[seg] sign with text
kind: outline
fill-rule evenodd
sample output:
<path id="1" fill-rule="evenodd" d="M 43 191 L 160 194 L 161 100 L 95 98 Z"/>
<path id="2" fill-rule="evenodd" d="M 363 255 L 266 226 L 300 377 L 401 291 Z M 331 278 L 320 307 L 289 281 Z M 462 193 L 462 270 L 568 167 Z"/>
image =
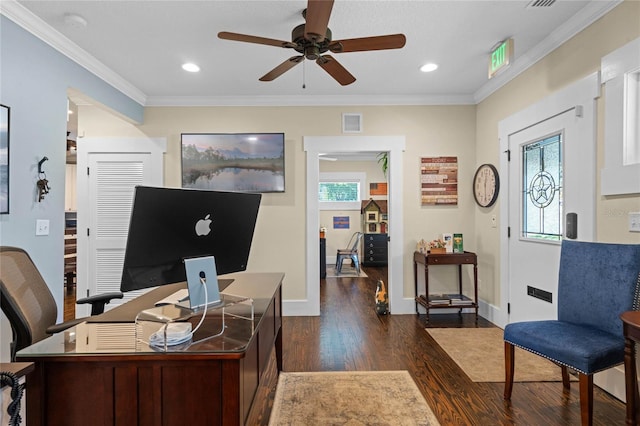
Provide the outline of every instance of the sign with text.
<path id="1" fill-rule="evenodd" d="M 349 216 L 334 216 L 333 219 L 333 228 L 336 229 L 349 229 L 350 225 L 349 224 Z"/>
<path id="2" fill-rule="evenodd" d="M 420 171 L 421 183 L 420 181 L 421 199 L 421 205 L 457 205 L 458 202 L 457 179 L 458 166 L 457 157 L 421 157 Z"/>
<path id="3" fill-rule="evenodd" d="M 490 53 L 489 61 L 488 78 L 494 77 L 498 72 L 507 67 L 508 67 L 513 60 L 514 50 L 514 42 L 512 38 L 506 40 L 499 43 Z"/>

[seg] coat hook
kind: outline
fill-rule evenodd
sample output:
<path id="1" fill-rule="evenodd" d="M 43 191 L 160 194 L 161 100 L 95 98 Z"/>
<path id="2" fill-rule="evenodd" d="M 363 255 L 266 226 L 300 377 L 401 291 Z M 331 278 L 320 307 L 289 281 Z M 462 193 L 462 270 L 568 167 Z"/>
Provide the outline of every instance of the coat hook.
<path id="1" fill-rule="evenodd" d="M 38 172 L 39 174 L 43 173 L 42 166 L 43 163 L 48 160 L 48 157 L 44 156 L 38 163 Z"/>

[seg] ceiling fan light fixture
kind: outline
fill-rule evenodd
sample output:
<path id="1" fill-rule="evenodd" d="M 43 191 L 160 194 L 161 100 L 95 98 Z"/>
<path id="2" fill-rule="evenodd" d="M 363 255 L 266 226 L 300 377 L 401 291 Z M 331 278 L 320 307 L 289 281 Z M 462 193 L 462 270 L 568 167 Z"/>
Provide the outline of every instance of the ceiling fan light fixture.
<path id="1" fill-rule="evenodd" d="M 193 63 L 185 63 L 182 65 L 182 69 L 188 72 L 192 72 L 193 73 L 198 72 L 200 71 L 200 67 L 197 65 Z"/>
<path id="2" fill-rule="evenodd" d="M 426 73 L 435 71 L 438 67 L 438 65 L 434 63 L 427 63 L 422 66 L 421 65 L 420 71 L 424 72 Z"/>

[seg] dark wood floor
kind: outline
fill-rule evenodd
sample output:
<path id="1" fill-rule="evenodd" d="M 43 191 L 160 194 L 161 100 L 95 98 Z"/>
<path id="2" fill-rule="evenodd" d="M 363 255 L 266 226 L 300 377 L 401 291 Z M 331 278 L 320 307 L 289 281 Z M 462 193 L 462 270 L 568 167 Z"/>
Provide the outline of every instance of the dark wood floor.
<path id="1" fill-rule="evenodd" d="M 283 348 L 284 370 L 291 372 L 319 371 L 408 370 L 442 425 L 580 425 L 579 396 L 577 383 L 572 383 L 571 392 L 564 393 L 560 382 L 542 383 L 515 383 L 511 403 L 503 400 L 503 383 L 473 383 L 425 331 L 425 317 L 414 315 L 376 315 L 374 307 L 375 284 L 380 276 L 386 283 L 386 268 L 363 268 L 370 278 L 329 278 L 321 281 L 321 315 L 317 317 L 283 317 Z M 623 403 L 596 387 L 594 394 L 594 425 L 624 425 L 625 407 Z M 490 322 L 480 319 L 476 325 L 472 314 L 432 314 L 429 327 L 494 327 Z M 251 424 L 267 424 L 270 407 L 264 407 Z M 264 390 L 273 400 L 274 388 Z"/>
<path id="2" fill-rule="evenodd" d="M 442 425 L 580 425 L 579 394 L 576 382 L 569 393 L 563 393 L 561 382 L 545 383 L 515 383 L 511 403 L 503 401 L 503 383 L 473 383 L 425 331 L 425 317 L 414 315 L 376 316 L 374 305 L 375 288 L 378 276 L 386 282 L 386 268 L 363 268 L 370 278 L 329 278 L 321 281 L 321 317 L 283 317 L 284 371 L 406 370 L 410 373 Z M 625 405 L 599 388 L 594 391 L 594 425 L 624 425 Z M 432 314 L 429 327 L 494 327 L 487 321 L 480 319 L 476 326 L 473 314 Z"/>

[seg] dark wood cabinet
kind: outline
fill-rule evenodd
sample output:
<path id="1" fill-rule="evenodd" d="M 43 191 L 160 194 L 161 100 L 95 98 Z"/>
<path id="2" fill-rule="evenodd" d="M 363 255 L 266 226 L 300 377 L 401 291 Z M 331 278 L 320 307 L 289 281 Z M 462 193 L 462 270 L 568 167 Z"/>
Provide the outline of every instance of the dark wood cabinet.
<path id="1" fill-rule="evenodd" d="M 363 241 L 362 259 L 361 262 L 364 266 L 386 266 L 388 261 L 388 235 L 385 233 L 378 233 L 374 234 L 364 234 Z"/>

